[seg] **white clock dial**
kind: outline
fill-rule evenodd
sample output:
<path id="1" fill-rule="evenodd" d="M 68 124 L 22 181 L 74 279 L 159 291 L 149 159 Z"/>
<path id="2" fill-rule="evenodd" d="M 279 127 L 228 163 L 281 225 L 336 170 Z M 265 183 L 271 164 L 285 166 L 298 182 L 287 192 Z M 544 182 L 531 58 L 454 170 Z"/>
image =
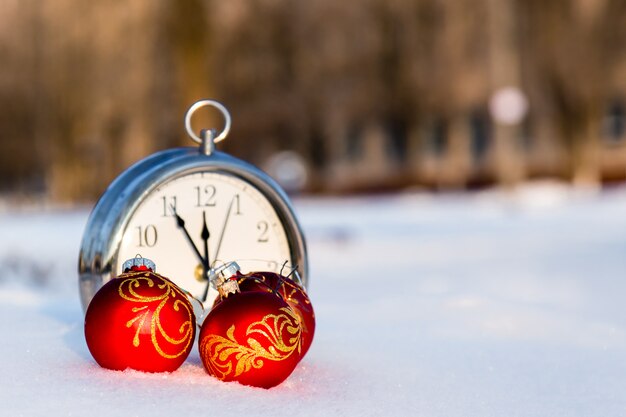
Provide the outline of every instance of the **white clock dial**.
<path id="1" fill-rule="evenodd" d="M 123 234 L 118 256 L 120 263 L 139 254 L 156 262 L 157 272 L 171 279 L 200 300 L 203 296 L 208 283 L 203 278 L 201 260 L 186 236 L 184 231 L 177 223 L 176 214 L 184 221 L 184 226 L 200 255 L 204 256 L 205 251 L 202 233 L 205 220 L 208 232 L 208 256 L 211 267 L 230 261 L 237 261 L 243 272 L 255 270 L 279 271 L 285 262 L 291 264 L 291 253 L 284 227 L 270 203 L 255 187 L 237 177 L 221 172 L 197 172 L 176 178 L 158 187 L 145 198 L 131 217 Z M 210 303 L 216 293 L 212 288 L 207 299 Z"/>

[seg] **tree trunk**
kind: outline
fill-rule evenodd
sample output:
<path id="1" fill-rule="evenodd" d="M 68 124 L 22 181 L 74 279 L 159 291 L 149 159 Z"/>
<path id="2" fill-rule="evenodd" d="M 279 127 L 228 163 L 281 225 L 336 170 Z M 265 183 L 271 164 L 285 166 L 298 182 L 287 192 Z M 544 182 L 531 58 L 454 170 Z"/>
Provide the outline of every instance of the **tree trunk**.
<path id="1" fill-rule="evenodd" d="M 441 169 L 439 179 L 439 187 L 444 188 L 457 189 L 464 188 L 468 182 L 471 169 L 472 158 L 470 144 L 470 135 L 468 122 L 467 118 L 462 115 L 454 115 L 450 120 L 448 125 L 447 140 L 448 145 Z"/>
<path id="2" fill-rule="evenodd" d="M 572 180 L 575 186 L 597 188 L 601 183 L 600 148 L 600 119 L 596 111 L 587 115 L 581 122 L 579 130 L 575 130 L 572 135 L 571 170 Z"/>
<path id="3" fill-rule="evenodd" d="M 496 175 L 499 183 L 506 187 L 512 187 L 521 182 L 525 176 L 525 155 L 518 141 L 519 125 L 503 125 L 496 122 L 493 131 L 494 143 L 493 150 Z"/>

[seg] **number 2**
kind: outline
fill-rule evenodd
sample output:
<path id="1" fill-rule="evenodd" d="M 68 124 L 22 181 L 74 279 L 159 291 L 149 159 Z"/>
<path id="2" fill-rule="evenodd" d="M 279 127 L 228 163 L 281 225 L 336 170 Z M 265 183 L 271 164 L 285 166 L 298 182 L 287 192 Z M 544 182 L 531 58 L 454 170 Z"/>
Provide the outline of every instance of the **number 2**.
<path id="1" fill-rule="evenodd" d="M 269 240 L 268 232 L 269 226 L 267 221 L 259 221 L 257 224 L 257 229 L 260 233 L 257 242 L 262 243 L 267 243 Z"/>

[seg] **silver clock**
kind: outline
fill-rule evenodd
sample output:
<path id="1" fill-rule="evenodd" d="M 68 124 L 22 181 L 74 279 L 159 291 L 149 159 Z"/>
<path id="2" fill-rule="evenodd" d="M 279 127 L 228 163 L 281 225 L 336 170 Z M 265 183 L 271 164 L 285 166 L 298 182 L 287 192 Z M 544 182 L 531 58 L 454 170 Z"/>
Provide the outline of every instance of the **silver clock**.
<path id="1" fill-rule="evenodd" d="M 208 285 L 212 272 L 227 262 L 236 260 L 243 272 L 257 270 L 294 272 L 306 287 L 308 283 L 308 269 L 305 239 L 287 195 L 273 179 L 254 166 L 225 153 L 215 150 L 215 144 L 227 136 L 231 123 L 230 115 L 224 106 L 214 100 L 201 100 L 190 107 L 184 120 L 187 132 L 200 146 L 171 149 L 154 154 L 133 165 L 112 182 L 94 208 L 87 223 L 79 254 L 79 285 L 82 304 L 84 311 L 93 296 L 102 285 L 121 272 L 122 263 L 138 254 L 155 261 L 159 273 L 170 278 L 198 299 L 210 302 L 217 293 Z M 218 134 L 213 130 L 204 130 L 198 137 L 191 126 L 191 117 L 196 110 L 205 106 L 211 106 L 220 110 L 225 119 L 225 128 Z"/>

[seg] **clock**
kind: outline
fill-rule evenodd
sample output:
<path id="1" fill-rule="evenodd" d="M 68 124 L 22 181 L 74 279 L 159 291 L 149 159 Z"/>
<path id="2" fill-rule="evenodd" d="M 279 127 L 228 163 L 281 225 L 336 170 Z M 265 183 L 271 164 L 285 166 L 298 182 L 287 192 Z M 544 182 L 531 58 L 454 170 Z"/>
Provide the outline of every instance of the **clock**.
<path id="1" fill-rule="evenodd" d="M 171 279 L 182 288 L 201 301 L 211 302 L 217 293 L 209 285 L 211 277 L 227 262 L 236 261 L 243 272 L 270 271 L 292 274 L 306 287 L 308 283 L 308 269 L 305 239 L 287 195 L 273 179 L 252 165 L 215 149 L 215 144 L 227 136 L 231 124 L 229 112 L 220 103 L 213 100 L 201 100 L 190 107 L 185 118 L 186 133 L 201 146 L 169 149 L 149 156 L 129 168 L 111 183 L 94 208 L 87 223 L 79 254 L 79 283 L 82 306 L 85 311 L 93 296 L 102 285 L 122 272 L 122 263 L 139 255 L 154 260 L 158 272 Z M 218 134 L 213 130 L 204 130 L 198 137 L 191 126 L 191 118 L 194 112 L 205 105 L 220 110 L 225 119 L 225 128 Z"/>

